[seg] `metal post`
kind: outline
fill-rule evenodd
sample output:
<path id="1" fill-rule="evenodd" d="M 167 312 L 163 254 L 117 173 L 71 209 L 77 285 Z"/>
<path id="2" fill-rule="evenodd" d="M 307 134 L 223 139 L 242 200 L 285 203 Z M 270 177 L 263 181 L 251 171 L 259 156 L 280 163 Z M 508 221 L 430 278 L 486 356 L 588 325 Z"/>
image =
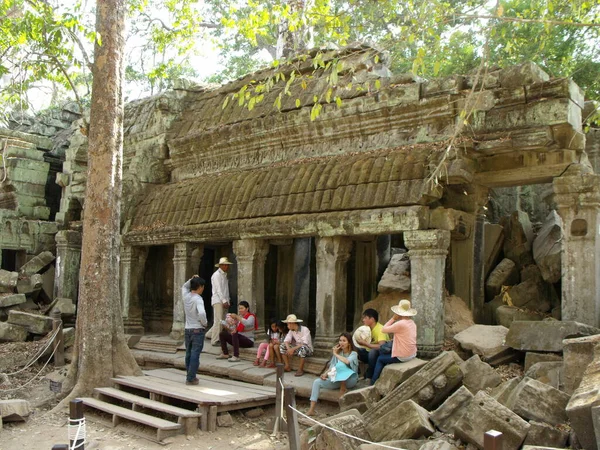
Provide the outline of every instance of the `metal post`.
<path id="1" fill-rule="evenodd" d="M 279 432 L 287 432 L 287 427 L 286 422 L 282 420 L 283 414 L 282 402 L 283 398 L 283 390 L 282 386 L 284 374 L 284 364 L 280 363 L 276 363 L 276 405 L 274 426 L 272 435 L 275 435 Z"/>
<path id="2" fill-rule="evenodd" d="M 54 363 L 55 367 L 61 367 L 65 365 L 64 352 L 64 346 L 63 327 L 60 310 L 54 308 L 50 314 L 51 318 L 52 318 L 53 332 L 58 329 L 58 333 L 54 339 L 53 345 L 54 355 Z"/>
<path id="3" fill-rule="evenodd" d="M 83 409 L 83 401 L 79 399 L 75 399 L 70 402 L 70 422 L 73 421 L 73 425 L 79 426 L 80 420 L 84 418 Z M 84 450 L 84 440 L 85 439 L 81 438 L 76 440 L 70 440 L 70 448 L 74 448 L 78 450 Z"/>
<path id="4" fill-rule="evenodd" d="M 298 419 L 295 409 L 296 407 L 295 392 L 294 388 L 290 386 L 291 387 L 285 387 L 284 393 L 286 408 L 286 414 L 288 430 L 288 438 L 290 450 L 301 450 Z"/>
<path id="5" fill-rule="evenodd" d="M 484 434 L 484 450 L 503 450 L 503 434 L 495 430 L 490 430 Z"/>

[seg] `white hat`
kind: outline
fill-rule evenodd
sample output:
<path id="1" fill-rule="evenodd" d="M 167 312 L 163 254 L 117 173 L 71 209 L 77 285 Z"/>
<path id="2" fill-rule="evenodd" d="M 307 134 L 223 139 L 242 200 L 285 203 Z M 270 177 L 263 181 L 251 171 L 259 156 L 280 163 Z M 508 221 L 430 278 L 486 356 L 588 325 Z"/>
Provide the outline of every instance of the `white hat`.
<path id="1" fill-rule="evenodd" d="M 364 347 L 357 343 L 357 340 L 366 341 L 368 342 L 371 341 L 371 330 L 369 326 L 364 325 L 359 327 L 358 327 L 356 331 L 354 332 L 352 337 L 353 341 L 355 347 L 359 348 L 363 348 Z"/>
<path id="2" fill-rule="evenodd" d="M 216 266 L 214 267 L 218 267 L 221 265 L 229 265 L 233 264 L 233 263 L 229 261 L 227 257 L 221 257 L 218 263 L 214 265 Z"/>
<path id="3" fill-rule="evenodd" d="M 402 316 L 415 316 L 417 313 L 416 309 L 411 308 L 411 302 L 408 300 L 401 300 L 398 305 L 392 306 L 391 309 L 395 314 Z"/>
<path id="4" fill-rule="evenodd" d="M 298 319 L 296 315 L 294 314 L 289 314 L 286 319 L 281 322 L 288 323 L 300 323 L 304 321 L 299 319 Z"/>

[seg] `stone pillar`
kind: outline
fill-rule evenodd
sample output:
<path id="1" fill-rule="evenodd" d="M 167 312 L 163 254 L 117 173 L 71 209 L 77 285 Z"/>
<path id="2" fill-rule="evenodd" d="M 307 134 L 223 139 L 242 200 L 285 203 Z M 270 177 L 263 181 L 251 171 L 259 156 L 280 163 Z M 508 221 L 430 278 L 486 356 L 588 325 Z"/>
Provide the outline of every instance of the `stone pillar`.
<path id="1" fill-rule="evenodd" d="M 271 240 L 270 244 L 275 245 L 277 249 L 277 267 L 275 293 L 276 299 L 266 299 L 266 301 L 276 301 L 278 306 L 277 311 L 278 317 L 285 318 L 293 309 L 294 285 L 294 253 L 293 240 Z"/>
<path id="2" fill-rule="evenodd" d="M 310 269 L 311 251 L 312 247 L 311 242 L 311 238 L 298 238 L 294 240 L 294 293 L 292 309 L 286 313 L 293 313 L 307 322 L 310 312 L 309 304 L 310 286 Z"/>
<path id="3" fill-rule="evenodd" d="M 174 252 L 173 263 L 174 267 L 173 286 L 173 321 L 170 335 L 172 339 L 178 340 L 182 340 L 184 336 L 185 320 L 183 301 L 181 294 L 181 287 L 193 274 L 194 269 L 192 266 L 192 254 L 195 246 L 186 242 L 174 244 Z"/>
<path id="4" fill-rule="evenodd" d="M 316 329 L 314 341 L 315 348 L 324 350 L 331 349 L 336 338 L 346 330 L 347 286 L 347 264 L 353 243 L 349 238 L 337 236 L 335 237 L 322 237 L 316 239 L 316 261 L 317 271 L 316 280 L 317 284 L 316 299 Z"/>
<path id="5" fill-rule="evenodd" d="M 417 343 L 419 355 L 425 357 L 435 357 L 441 352 L 444 341 L 444 302 L 445 298 L 444 279 L 446 257 L 450 241 L 450 232 L 442 230 L 423 230 L 404 232 L 404 241 L 408 249 L 411 263 L 411 304 L 418 312 L 414 319 L 417 325 Z"/>
<path id="6" fill-rule="evenodd" d="M 144 334 L 144 330 L 142 316 L 142 309 L 140 304 L 138 288 L 139 290 L 140 280 L 144 271 L 148 249 L 144 248 L 128 246 L 123 246 L 120 252 L 120 282 L 121 302 L 124 330 L 126 334 Z"/>
<path id="7" fill-rule="evenodd" d="M 571 320 L 597 327 L 600 327 L 600 216 L 600 176 L 587 171 L 583 166 L 570 166 L 563 176 L 554 179 L 553 186 L 558 212 L 563 221 L 563 231 L 561 262 L 562 268 L 562 320 Z"/>
<path id="8" fill-rule="evenodd" d="M 364 304 L 374 299 L 377 295 L 377 275 L 378 263 L 377 240 L 374 236 L 371 240 L 356 241 L 355 246 L 355 257 L 354 278 L 355 282 L 353 322 L 355 326 L 361 325 L 362 312 Z"/>
<path id="9" fill-rule="evenodd" d="M 259 323 L 259 327 L 255 334 L 255 341 L 264 340 L 266 323 L 265 312 L 265 270 L 264 272 L 266 257 L 269 249 L 269 245 L 267 241 L 255 239 L 245 239 L 233 241 L 233 250 L 237 260 L 238 302 L 247 301 L 250 306 L 250 311 L 256 314 Z"/>
<path id="10" fill-rule="evenodd" d="M 82 235 L 80 232 L 71 230 L 61 230 L 56 235 L 56 244 L 57 248 L 56 267 L 54 289 L 54 298 L 71 298 L 75 304 L 78 298 L 78 288 L 81 251 Z"/>

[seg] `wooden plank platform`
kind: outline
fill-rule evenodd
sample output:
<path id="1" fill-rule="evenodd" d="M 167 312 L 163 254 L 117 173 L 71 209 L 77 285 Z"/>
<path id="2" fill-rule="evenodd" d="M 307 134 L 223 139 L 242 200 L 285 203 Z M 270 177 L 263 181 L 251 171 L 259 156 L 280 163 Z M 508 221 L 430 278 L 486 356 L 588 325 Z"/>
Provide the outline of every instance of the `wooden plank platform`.
<path id="1" fill-rule="evenodd" d="M 275 391 L 273 387 L 260 386 L 223 378 L 216 378 L 199 375 L 200 385 L 190 386 L 185 385 L 185 371 L 174 369 L 157 369 L 146 371 L 144 377 L 118 377 L 112 379 L 119 389 L 131 388 L 137 391 L 148 392 L 151 399 L 156 400 L 163 398 L 175 399 L 189 403 L 196 404 L 201 414 L 201 429 L 210 431 L 216 429 L 216 416 L 218 412 L 222 412 L 250 408 L 275 403 Z"/>

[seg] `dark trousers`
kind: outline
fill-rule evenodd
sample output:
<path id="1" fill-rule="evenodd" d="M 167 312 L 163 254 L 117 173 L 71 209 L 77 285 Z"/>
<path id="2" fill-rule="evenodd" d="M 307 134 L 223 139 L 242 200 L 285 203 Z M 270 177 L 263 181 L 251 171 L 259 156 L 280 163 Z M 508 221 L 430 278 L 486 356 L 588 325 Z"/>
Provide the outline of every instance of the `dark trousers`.
<path id="1" fill-rule="evenodd" d="M 371 379 L 371 386 L 376 382 L 380 375 L 386 365 L 395 363 L 399 363 L 401 361 L 396 357 L 392 357 L 391 354 L 380 354 L 377 361 L 373 375 Z"/>
<path id="2" fill-rule="evenodd" d="M 375 367 L 380 353 L 379 349 L 371 349 L 369 352 L 365 349 L 361 348 L 357 350 L 359 362 L 360 361 L 369 365 L 365 374 L 365 378 L 372 379 Z"/>
<path id="3" fill-rule="evenodd" d="M 250 348 L 254 346 L 254 342 L 247 337 L 238 333 L 230 333 L 226 330 L 222 330 L 219 336 L 221 344 L 222 353 L 228 356 L 228 352 L 227 343 L 231 344 L 233 347 L 233 354 L 235 357 L 239 357 L 239 348 Z"/>
<path id="4" fill-rule="evenodd" d="M 204 343 L 205 333 L 205 329 L 185 329 L 185 345 L 186 349 L 185 360 L 186 371 L 187 371 L 186 381 L 191 381 L 195 379 L 198 371 L 200 355 L 202 351 Z"/>

